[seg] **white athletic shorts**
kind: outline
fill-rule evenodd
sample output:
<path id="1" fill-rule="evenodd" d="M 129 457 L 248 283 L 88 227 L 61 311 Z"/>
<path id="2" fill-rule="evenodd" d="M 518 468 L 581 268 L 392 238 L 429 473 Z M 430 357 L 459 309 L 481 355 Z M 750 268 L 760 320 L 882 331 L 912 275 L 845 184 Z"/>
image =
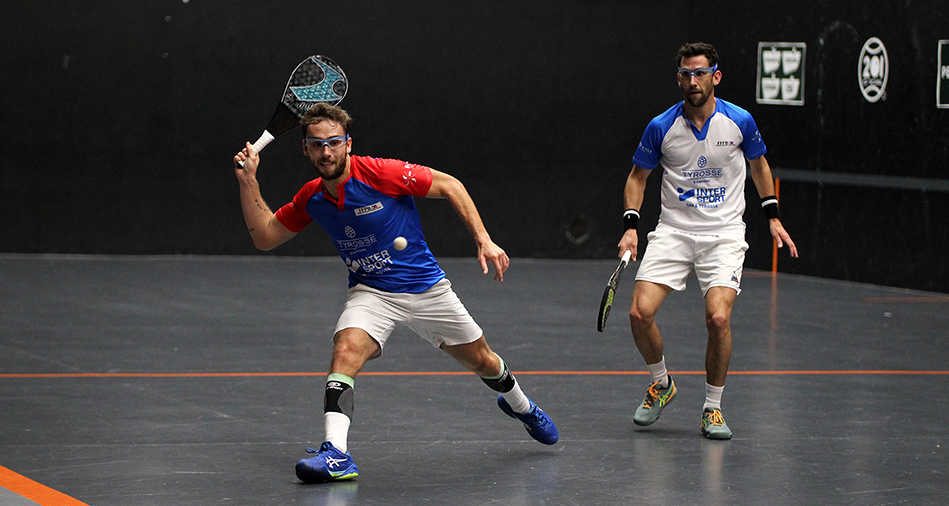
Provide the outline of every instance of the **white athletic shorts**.
<path id="1" fill-rule="evenodd" d="M 742 235 L 732 234 L 715 235 L 684 232 L 661 223 L 656 229 L 648 234 L 648 243 L 636 276 L 637 281 L 646 281 L 667 286 L 678 291 L 685 290 L 687 277 L 694 269 L 704 297 L 710 287 L 720 286 L 731 287 L 739 294 L 745 251 L 749 248 Z"/>
<path id="2" fill-rule="evenodd" d="M 404 325 L 434 346 L 439 347 L 443 344 L 450 346 L 471 343 L 482 337 L 483 332 L 451 288 L 451 282 L 445 277 L 423 293 L 391 293 L 359 284 L 349 289 L 344 309 L 338 320 L 334 334 L 346 328 L 357 328 L 365 330 L 381 347 L 371 358 L 380 357 L 385 344 L 396 325 Z"/>

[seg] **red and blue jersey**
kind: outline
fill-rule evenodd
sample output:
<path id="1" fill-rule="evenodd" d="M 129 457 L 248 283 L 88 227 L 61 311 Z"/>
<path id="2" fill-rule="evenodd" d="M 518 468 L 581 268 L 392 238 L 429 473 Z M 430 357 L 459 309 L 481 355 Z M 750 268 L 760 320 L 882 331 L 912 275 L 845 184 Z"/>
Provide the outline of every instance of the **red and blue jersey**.
<path id="1" fill-rule="evenodd" d="M 350 155 L 350 178 L 337 187 L 338 200 L 326 192 L 321 178 L 310 181 L 298 192 L 291 202 L 278 209 L 275 216 L 285 227 L 294 232 L 299 232 L 315 219 L 331 238 L 338 252 L 350 271 L 349 287 L 359 283 L 378 289 L 395 293 L 421 293 L 445 277 L 444 271 L 439 267 L 424 238 L 418 213 L 413 196 L 426 196 L 432 184 L 432 173 L 430 168 L 397 160 Z M 404 237 L 409 245 L 402 251 L 394 250 L 393 241 L 398 237 Z"/>

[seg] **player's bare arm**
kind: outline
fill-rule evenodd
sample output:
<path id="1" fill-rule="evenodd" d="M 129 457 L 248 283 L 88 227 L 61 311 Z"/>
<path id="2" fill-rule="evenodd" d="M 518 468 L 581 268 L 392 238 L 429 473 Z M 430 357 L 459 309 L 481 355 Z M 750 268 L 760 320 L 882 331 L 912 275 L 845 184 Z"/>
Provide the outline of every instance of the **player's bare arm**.
<path id="1" fill-rule="evenodd" d="M 480 216 L 474 203 L 464 186 L 459 180 L 452 176 L 432 169 L 433 181 L 426 198 L 443 198 L 448 200 L 457 214 L 465 224 L 475 241 L 478 248 L 478 258 L 484 274 L 489 273 L 488 262 L 492 263 L 495 268 L 495 279 L 503 282 L 503 275 L 509 266 L 510 261 L 505 251 L 495 244 L 491 239 L 484 226 Z"/>
<path id="2" fill-rule="evenodd" d="M 624 209 L 634 209 L 640 212 L 644 197 L 644 193 L 647 179 L 650 171 L 634 164 L 627 179 L 624 194 Z M 637 260 L 638 236 L 638 231 L 635 229 L 630 229 L 625 231 L 618 245 L 618 257 L 621 257 L 627 249 L 631 251 L 631 261 Z"/>
<path id="3" fill-rule="evenodd" d="M 749 161 L 753 181 L 760 197 L 764 198 L 775 194 L 775 190 L 772 172 L 769 165 L 764 156 Z M 772 218 L 768 220 L 771 234 L 779 248 L 783 248 L 786 243 L 790 254 L 794 258 L 798 258 L 798 252 L 796 246 L 784 228 L 780 218 Z"/>
<path id="4" fill-rule="evenodd" d="M 256 177 L 257 168 L 259 164 L 259 156 L 248 141 L 243 149 L 234 156 L 235 174 L 239 182 L 241 201 L 245 221 L 256 248 L 266 251 L 277 247 L 296 235 L 280 223 L 262 197 Z"/>

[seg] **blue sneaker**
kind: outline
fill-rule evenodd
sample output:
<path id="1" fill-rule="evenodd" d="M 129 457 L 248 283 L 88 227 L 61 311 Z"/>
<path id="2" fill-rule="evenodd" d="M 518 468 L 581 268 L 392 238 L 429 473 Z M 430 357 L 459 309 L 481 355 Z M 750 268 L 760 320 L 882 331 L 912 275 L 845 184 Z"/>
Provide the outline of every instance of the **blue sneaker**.
<path id="1" fill-rule="evenodd" d="M 531 408 L 526 414 L 517 414 L 503 397 L 503 395 L 498 395 L 498 405 L 503 412 L 509 416 L 521 421 L 529 434 L 536 440 L 544 444 L 551 445 L 555 444 L 559 439 L 559 433 L 555 425 L 545 412 L 529 399 Z"/>
<path id="2" fill-rule="evenodd" d="M 358 477 L 358 469 L 349 452 L 344 453 L 338 450 L 330 441 L 322 442 L 319 452 L 307 447 L 306 452 L 316 454 L 316 456 L 300 460 L 296 465 L 295 469 L 297 477 L 305 483 L 319 483 L 333 481 L 349 480 Z"/>

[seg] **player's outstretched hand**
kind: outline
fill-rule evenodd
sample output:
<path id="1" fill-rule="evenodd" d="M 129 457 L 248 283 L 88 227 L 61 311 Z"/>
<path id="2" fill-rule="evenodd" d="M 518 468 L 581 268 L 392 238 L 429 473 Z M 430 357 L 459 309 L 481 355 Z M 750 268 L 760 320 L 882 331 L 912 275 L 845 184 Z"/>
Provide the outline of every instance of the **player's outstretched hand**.
<path id="1" fill-rule="evenodd" d="M 798 252 L 796 246 L 784 228 L 780 220 L 781 219 L 774 218 L 769 220 L 770 230 L 773 237 L 776 242 L 778 248 L 782 248 L 786 244 L 787 244 L 791 257 L 798 258 Z"/>
<path id="2" fill-rule="evenodd" d="M 234 163 L 235 173 L 239 179 L 256 179 L 256 172 L 259 162 L 259 156 L 250 142 L 246 142 L 245 147 L 234 156 Z"/>
<path id="3" fill-rule="evenodd" d="M 510 262 L 509 258 L 505 251 L 498 246 L 491 240 L 487 240 L 479 245 L 478 258 L 484 274 L 489 273 L 488 261 L 494 265 L 495 271 L 494 280 L 503 281 L 503 275 L 509 266 Z"/>

